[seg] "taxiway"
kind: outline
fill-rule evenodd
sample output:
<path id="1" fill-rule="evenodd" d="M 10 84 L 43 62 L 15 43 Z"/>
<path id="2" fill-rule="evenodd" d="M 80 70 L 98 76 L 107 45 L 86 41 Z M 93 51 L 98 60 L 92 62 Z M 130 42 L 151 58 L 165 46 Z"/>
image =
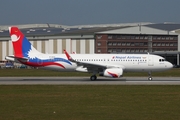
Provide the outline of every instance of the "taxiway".
<path id="1" fill-rule="evenodd" d="M 95 81 L 90 81 L 89 77 L 0 77 L 0 85 L 180 85 L 180 77 L 153 77 L 153 80 L 148 82 L 147 77 L 126 77 L 115 79 L 111 78 L 97 77 L 99 78 Z"/>

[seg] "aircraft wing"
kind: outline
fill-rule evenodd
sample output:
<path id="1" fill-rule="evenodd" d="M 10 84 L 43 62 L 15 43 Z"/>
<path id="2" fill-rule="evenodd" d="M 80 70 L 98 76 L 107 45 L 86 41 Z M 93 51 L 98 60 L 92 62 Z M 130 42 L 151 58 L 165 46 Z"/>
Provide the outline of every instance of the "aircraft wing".
<path id="1" fill-rule="evenodd" d="M 87 72 L 98 71 L 103 71 L 104 69 L 111 68 L 123 68 L 124 70 L 123 66 L 109 65 L 105 64 L 101 64 L 97 63 L 99 64 L 87 62 L 82 62 L 74 60 L 68 53 L 65 49 L 64 52 L 69 61 L 76 63 L 78 67 L 77 68 L 78 71 L 81 71 L 81 69 Z"/>

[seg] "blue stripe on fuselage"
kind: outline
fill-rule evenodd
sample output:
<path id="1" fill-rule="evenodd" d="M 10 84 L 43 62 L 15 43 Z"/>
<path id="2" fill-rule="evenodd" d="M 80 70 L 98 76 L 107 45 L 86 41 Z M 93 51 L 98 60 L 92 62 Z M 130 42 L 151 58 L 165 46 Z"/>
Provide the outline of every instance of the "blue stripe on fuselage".
<path id="1" fill-rule="evenodd" d="M 63 58 L 59 58 L 49 59 L 42 59 L 36 58 L 32 59 L 33 58 L 29 59 L 29 62 L 37 63 L 35 62 L 39 63 L 40 62 L 46 63 L 44 62 L 64 62 L 69 64 L 72 65 L 70 61 Z"/>

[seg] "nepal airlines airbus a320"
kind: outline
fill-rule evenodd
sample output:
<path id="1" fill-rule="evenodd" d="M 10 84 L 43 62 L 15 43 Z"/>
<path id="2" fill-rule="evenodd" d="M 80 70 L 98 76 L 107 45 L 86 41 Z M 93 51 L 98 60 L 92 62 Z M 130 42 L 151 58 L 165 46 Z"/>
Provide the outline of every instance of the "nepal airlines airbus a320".
<path id="1" fill-rule="evenodd" d="M 64 54 L 45 54 L 38 51 L 34 48 L 28 40 L 23 34 L 17 27 L 9 27 L 9 30 L 14 50 L 14 55 L 7 56 L 6 59 L 9 60 L 15 59 L 14 60 L 26 65 L 34 67 L 44 68 L 46 69 L 62 71 L 67 71 L 71 72 L 74 71 L 82 72 L 86 72 L 93 73 L 89 80 L 96 80 L 97 78 L 96 74 L 107 77 L 116 78 L 122 77 L 124 71 L 125 72 L 147 72 L 149 75 L 148 80 L 152 80 L 151 73 L 151 72 L 162 71 L 167 70 L 172 68 L 173 66 L 170 62 L 166 61 L 163 57 L 157 55 L 147 54 L 70 54 L 65 50 L 64 49 Z"/>

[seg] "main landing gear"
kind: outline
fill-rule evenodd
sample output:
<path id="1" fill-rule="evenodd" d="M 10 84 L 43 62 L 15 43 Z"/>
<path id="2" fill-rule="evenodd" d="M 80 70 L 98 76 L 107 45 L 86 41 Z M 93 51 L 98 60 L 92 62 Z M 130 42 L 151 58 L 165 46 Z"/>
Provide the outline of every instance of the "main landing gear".
<path id="1" fill-rule="evenodd" d="M 148 75 L 149 75 L 148 80 L 151 81 L 152 81 L 152 79 L 151 72 L 149 70 Z"/>
<path id="2" fill-rule="evenodd" d="M 92 75 L 90 78 L 91 81 L 93 81 L 97 79 L 97 76 L 96 75 Z"/>

